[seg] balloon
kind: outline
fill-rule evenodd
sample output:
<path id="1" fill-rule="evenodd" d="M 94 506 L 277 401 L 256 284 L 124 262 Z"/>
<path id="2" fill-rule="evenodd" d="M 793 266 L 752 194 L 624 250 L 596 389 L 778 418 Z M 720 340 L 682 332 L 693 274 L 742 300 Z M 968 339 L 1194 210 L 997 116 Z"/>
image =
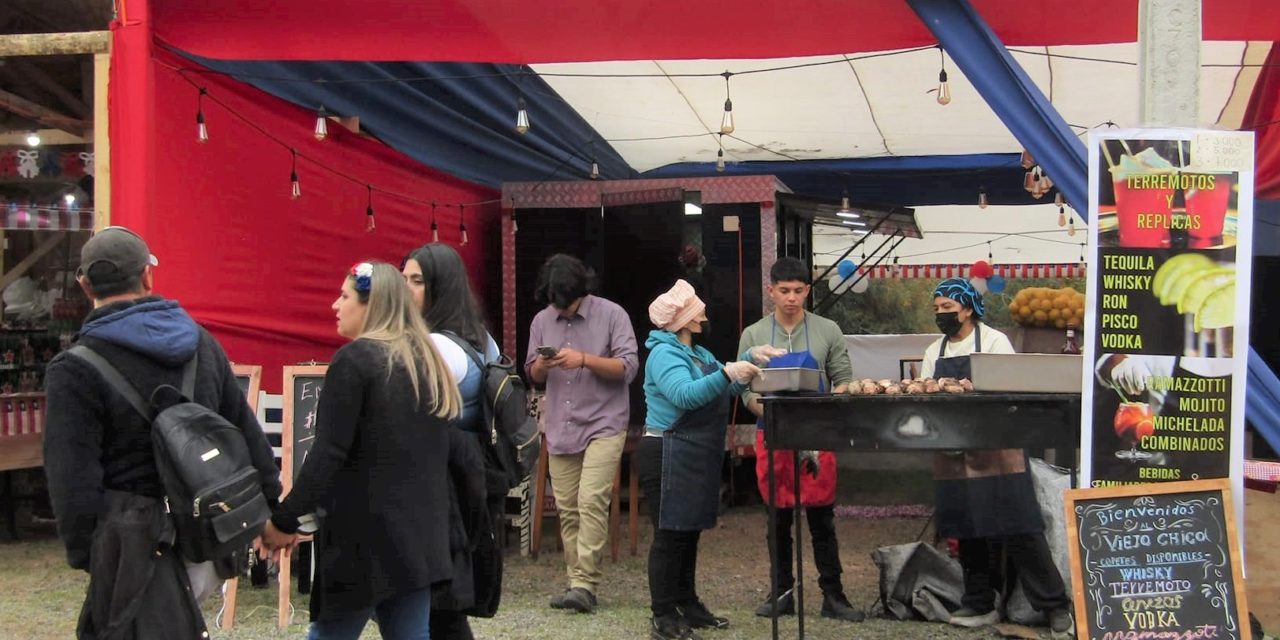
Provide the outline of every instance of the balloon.
<path id="1" fill-rule="evenodd" d="M 865 276 L 852 285 L 851 290 L 854 293 L 864 293 L 869 287 L 870 281 L 869 277 Z"/>
<path id="2" fill-rule="evenodd" d="M 837 273 L 843 278 L 847 278 L 854 274 L 857 268 L 851 260 L 846 259 L 839 262 L 837 266 Z"/>
<path id="3" fill-rule="evenodd" d="M 984 278 L 971 278 L 970 281 L 971 285 L 981 294 L 986 294 L 988 291 L 988 281 Z"/>
<path id="4" fill-rule="evenodd" d="M 973 263 L 971 270 L 971 277 L 978 279 L 985 279 L 994 275 L 994 271 L 991 266 L 987 261 L 980 260 Z"/>
<path id="5" fill-rule="evenodd" d="M 830 290 L 834 293 L 842 293 L 848 290 L 850 287 L 852 280 L 843 278 L 839 274 L 835 274 L 830 277 L 829 282 Z"/>
<path id="6" fill-rule="evenodd" d="M 1007 283 L 1004 277 L 997 275 L 993 275 L 987 279 L 987 287 L 991 293 L 1000 294 L 1005 290 Z"/>

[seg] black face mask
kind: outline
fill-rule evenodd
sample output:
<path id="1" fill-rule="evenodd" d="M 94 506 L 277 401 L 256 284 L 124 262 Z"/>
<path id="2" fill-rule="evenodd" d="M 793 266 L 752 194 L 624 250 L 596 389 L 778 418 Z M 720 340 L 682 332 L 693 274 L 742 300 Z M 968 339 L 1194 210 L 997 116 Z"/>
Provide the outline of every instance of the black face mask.
<path id="1" fill-rule="evenodd" d="M 962 322 L 958 319 L 959 312 L 935 313 L 935 322 L 939 329 L 948 337 L 952 337 L 956 335 L 962 327 Z"/>
<path id="2" fill-rule="evenodd" d="M 704 334 L 708 334 L 710 330 L 711 326 L 709 320 L 705 320 L 700 322 L 701 332 Z"/>

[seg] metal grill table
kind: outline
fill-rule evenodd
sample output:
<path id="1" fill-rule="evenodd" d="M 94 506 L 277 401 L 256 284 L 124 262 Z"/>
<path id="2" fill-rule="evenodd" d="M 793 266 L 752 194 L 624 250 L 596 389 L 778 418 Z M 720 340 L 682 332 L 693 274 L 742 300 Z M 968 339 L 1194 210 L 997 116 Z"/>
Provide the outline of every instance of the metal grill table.
<path id="1" fill-rule="evenodd" d="M 1079 438 L 1081 395 L 1075 394 L 974 393 L 959 394 L 840 396 L 805 394 L 763 396 L 765 443 L 768 460 L 769 526 L 772 533 L 776 523 L 776 482 L 773 455 L 775 449 L 792 450 L 794 505 L 801 505 L 799 450 L 849 451 L 943 451 L 989 449 L 1057 449 L 1074 469 Z M 802 518 L 798 512 L 793 519 L 796 562 L 795 595 L 799 638 L 804 639 Z M 777 542 L 770 533 L 771 593 L 776 595 Z M 772 617 L 772 638 L 778 639 L 778 616 Z"/>

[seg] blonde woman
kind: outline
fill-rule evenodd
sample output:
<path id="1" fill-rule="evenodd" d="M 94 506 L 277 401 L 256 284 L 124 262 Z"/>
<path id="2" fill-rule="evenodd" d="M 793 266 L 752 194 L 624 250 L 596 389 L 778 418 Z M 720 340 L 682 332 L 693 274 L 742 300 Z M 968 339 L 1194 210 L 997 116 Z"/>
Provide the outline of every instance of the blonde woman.
<path id="1" fill-rule="evenodd" d="M 327 371 L 316 417 L 316 438 L 293 489 L 274 514 L 263 535 L 263 546 L 275 550 L 295 543 L 299 516 L 318 511 L 324 514 L 316 538 L 316 581 L 311 597 L 311 624 L 308 639 L 357 639 L 370 618 L 375 618 L 384 639 L 428 639 L 431 586 L 452 578 L 448 534 L 448 488 L 449 422 L 458 416 L 462 404 L 457 384 L 436 349 L 399 271 L 387 263 L 367 262 L 355 265 L 343 280 L 340 297 L 333 303 L 338 333 L 352 341 L 337 351 Z"/>

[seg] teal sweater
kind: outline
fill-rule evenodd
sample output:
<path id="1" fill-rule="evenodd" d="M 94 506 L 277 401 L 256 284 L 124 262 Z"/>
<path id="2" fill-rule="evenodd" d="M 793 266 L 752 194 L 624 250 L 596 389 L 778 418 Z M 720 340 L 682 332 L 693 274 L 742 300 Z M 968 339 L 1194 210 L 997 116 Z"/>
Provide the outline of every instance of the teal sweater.
<path id="1" fill-rule="evenodd" d="M 663 330 L 653 330 L 644 344 L 650 351 L 646 366 L 643 386 L 646 403 L 646 427 L 661 430 L 669 428 L 685 411 L 695 409 L 717 400 L 722 401 L 725 390 L 734 395 L 741 394 L 746 386 L 731 383 L 723 373 L 723 367 L 708 350 L 700 346 L 687 346 L 680 342 L 674 333 Z M 701 371 L 704 364 L 716 364 L 716 370 L 708 376 Z"/>

